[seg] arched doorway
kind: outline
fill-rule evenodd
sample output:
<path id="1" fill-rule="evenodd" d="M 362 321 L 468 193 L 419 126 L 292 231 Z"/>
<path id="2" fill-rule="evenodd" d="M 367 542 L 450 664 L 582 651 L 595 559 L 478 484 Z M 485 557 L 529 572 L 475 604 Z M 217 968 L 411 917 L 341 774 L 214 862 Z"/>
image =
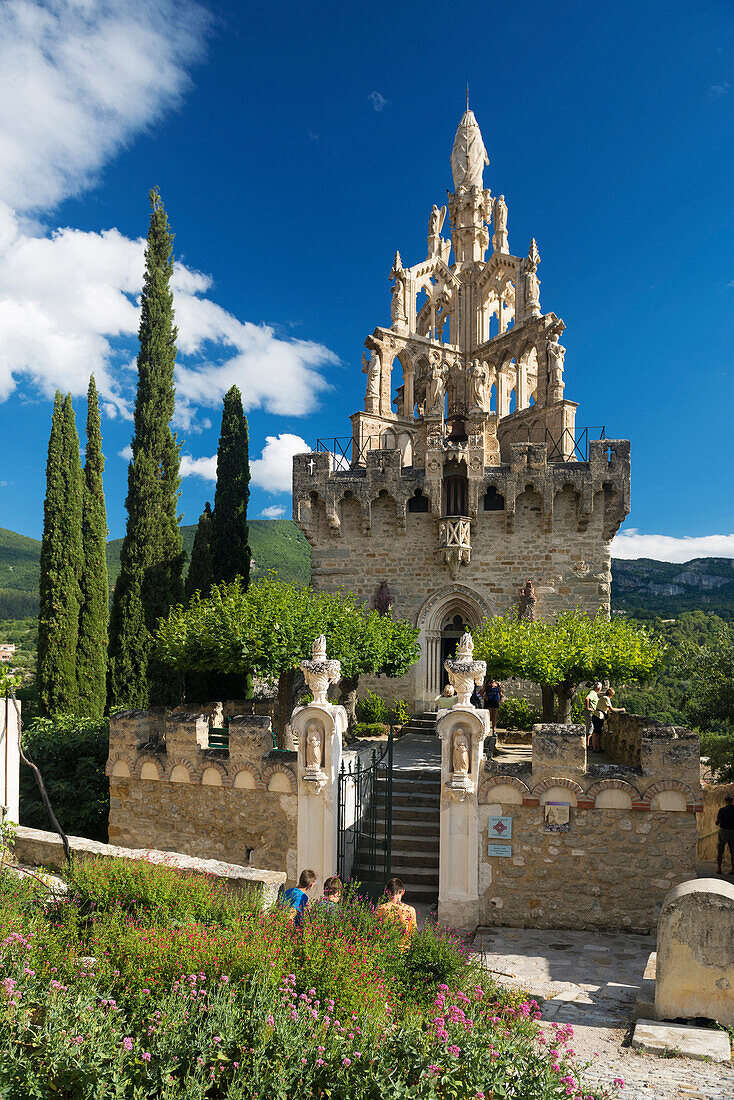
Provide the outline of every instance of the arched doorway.
<path id="1" fill-rule="evenodd" d="M 466 585 L 454 584 L 435 593 L 426 600 L 417 617 L 417 625 L 420 631 L 421 658 L 416 670 L 415 690 L 416 704 L 426 709 L 434 709 L 436 700 L 448 680 L 442 664 L 454 651 L 464 629 L 475 629 L 493 612 L 483 595 Z"/>

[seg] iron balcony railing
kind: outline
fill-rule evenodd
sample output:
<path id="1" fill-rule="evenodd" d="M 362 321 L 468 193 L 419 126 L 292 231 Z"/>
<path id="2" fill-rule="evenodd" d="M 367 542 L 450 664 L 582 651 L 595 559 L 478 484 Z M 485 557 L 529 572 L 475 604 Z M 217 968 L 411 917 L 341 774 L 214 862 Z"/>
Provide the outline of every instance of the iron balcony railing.
<path id="1" fill-rule="evenodd" d="M 546 427 L 545 434 L 545 440 L 548 446 L 547 461 L 588 462 L 588 445 L 591 440 L 602 440 L 606 438 L 604 425 L 578 428 L 573 430 L 566 429 L 557 436 L 552 433 Z"/>
<path id="2" fill-rule="evenodd" d="M 334 457 L 334 468 L 336 471 L 350 469 L 364 464 L 365 456 L 368 451 L 379 448 L 379 436 L 369 436 L 363 443 L 361 448 L 356 448 L 354 437 L 329 437 L 316 439 L 316 453 L 331 453 Z"/>

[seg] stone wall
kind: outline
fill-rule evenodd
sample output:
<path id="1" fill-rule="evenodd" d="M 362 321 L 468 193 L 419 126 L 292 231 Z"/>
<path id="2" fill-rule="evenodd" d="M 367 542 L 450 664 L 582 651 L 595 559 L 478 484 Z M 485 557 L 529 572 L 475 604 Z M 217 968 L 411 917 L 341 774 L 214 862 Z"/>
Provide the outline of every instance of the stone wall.
<path id="1" fill-rule="evenodd" d="M 255 890 L 260 894 L 265 904 L 274 904 L 280 887 L 285 883 L 286 877 L 283 872 L 240 866 L 214 860 L 193 858 L 180 852 L 153 850 L 141 851 L 98 842 L 70 835 L 68 839 L 72 857 L 76 860 L 111 858 L 147 861 L 190 873 L 210 875 L 222 880 L 229 888 L 239 890 Z M 13 853 L 15 860 L 22 865 L 62 871 L 67 863 L 61 838 L 55 833 L 21 826 L 17 829 Z"/>
<path id="2" fill-rule="evenodd" d="M 597 764 L 586 751 L 584 733 L 581 726 L 536 725 L 532 740 L 532 763 L 495 759 L 487 761 L 478 794 L 480 860 L 479 905 L 480 924 L 534 927 L 558 927 L 648 932 L 654 929 L 663 899 L 672 887 L 696 875 L 696 815 L 703 807 L 699 778 L 699 738 L 690 731 L 662 725 L 634 715 L 620 715 L 617 728 L 619 743 L 637 744 L 640 764 Z M 545 805 L 548 801 L 569 804 L 568 829 L 546 832 Z M 511 840 L 489 834 L 490 816 L 511 817 Z M 508 855 L 489 855 L 489 841 L 508 851 Z"/>
<path id="3" fill-rule="evenodd" d="M 287 872 L 289 880 L 297 877 L 297 799 L 296 754 L 274 750 L 270 717 L 253 715 L 234 717 L 229 722 L 229 748 L 209 748 L 209 721 L 205 715 L 196 713 L 167 714 L 163 709 L 122 712 L 111 719 L 107 772 L 110 778 L 109 841 L 131 848 L 166 848 L 193 856 Z"/>
<path id="4" fill-rule="evenodd" d="M 715 861 L 717 857 L 717 848 L 718 830 L 715 824 L 716 817 L 720 808 L 724 805 L 724 796 L 728 794 L 734 795 L 734 783 L 703 786 L 703 803 L 702 812 L 697 815 L 699 840 L 698 845 L 698 858 L 702 860 Z M 728 866 L 728 851 L 725 865 Z"/>
<path id="5" fill-rule="evenodd" d="M 0 699 L 0 819 L 4 813 L 12 822 L 19 822 L 19 770 L 20 762 L 18 728 L 18 720 L 21 704 L 17 703 L 17 710 L 12 698 Z"/>

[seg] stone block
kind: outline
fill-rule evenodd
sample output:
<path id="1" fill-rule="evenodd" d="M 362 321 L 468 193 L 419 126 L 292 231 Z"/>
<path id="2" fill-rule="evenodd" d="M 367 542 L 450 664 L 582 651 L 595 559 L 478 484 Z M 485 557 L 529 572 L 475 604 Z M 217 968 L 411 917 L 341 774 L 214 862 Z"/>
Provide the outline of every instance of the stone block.
<path id="1" fill-rule="evenodd" d="M 731 1056 L 731 1047 L 728 1035 L 723 1031 L 684 1025 L 674 1025 L 647 1019 L 637 1019 L 631 1044 L 633 1048 L 664 1055 L 676 1054 L 693 1059 L 720 1062 L 730 1061 Z"/>
<path id="2" fill-rule="evenodd" d="M 714 879 L 701 879 L 685 882 L 671 890 L 664 900 L 658 924 L 655 1004 L 656 1016 L 661 1019 L 706 1017 L 728 1026 L 734 1025 L 734 885 Z"/>

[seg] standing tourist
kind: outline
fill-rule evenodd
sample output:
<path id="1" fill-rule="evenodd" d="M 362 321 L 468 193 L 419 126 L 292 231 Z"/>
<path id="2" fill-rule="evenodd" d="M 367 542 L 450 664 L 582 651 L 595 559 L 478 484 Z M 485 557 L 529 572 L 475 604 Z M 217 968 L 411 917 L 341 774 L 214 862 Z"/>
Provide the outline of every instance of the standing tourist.
<path id="1" fill-rule="evenodd" d="M 734 796 L 727 794 L 724 799 L 724 806 L 719 809 L 716 819 L 718 830 L 717 863 L 717 874 L 722 874 L 722 862 L 725 850 L 728 846 L 731 863 L 731 873 L 734 874 Z"/>
<path id="2" fill-rule="evenodd" d="M 503 693 L 501 685 L 497 680 L 493 679 L 490 683 L 486 690 L 485 696 L 486 700 L 486 706 L 489 711 L 490 717 L 492 734 L 496 736 L 498 710 L 501 704 L 503 697 Z"/>
<path id="3" fill-rule="evenodd" d="M 604 723 L 609 713 L 616 712 L 623 712 L 625 708 L 617 708 L 612 705 L 612 697 L 615 693 L 614 689 L 610 687 L 603 690 L 598 699 L 596 711 L 592 716 L 592 751 L 597 752 L 601 752 L 601 737 L 604 727 Z"/>
<path id="4" fill-rule="evenodd" d="M 585 717 L 585 727 L 587 748 L 593 748 L 592 737 L 593 739 L 593 724 L 592 719 L 597 707 L 599 698 L 598 693 L 602 688 L 601 682 L 596 682 L 584 699 Z"/>

